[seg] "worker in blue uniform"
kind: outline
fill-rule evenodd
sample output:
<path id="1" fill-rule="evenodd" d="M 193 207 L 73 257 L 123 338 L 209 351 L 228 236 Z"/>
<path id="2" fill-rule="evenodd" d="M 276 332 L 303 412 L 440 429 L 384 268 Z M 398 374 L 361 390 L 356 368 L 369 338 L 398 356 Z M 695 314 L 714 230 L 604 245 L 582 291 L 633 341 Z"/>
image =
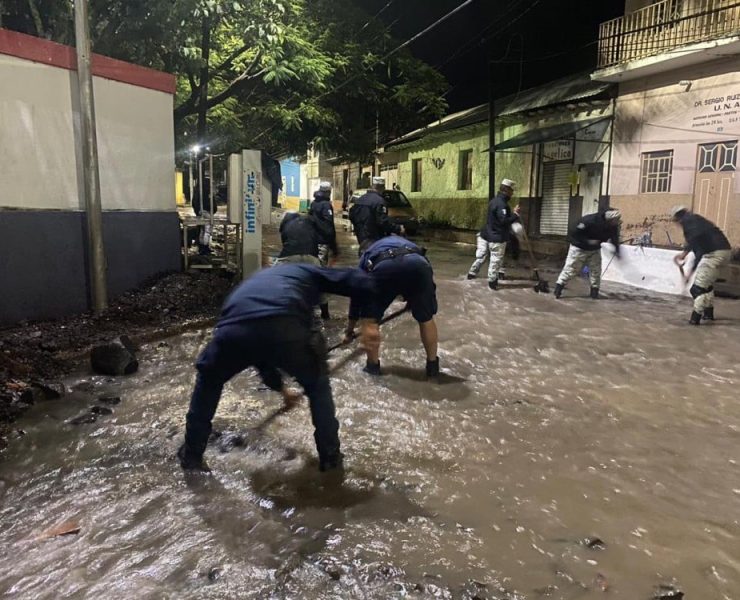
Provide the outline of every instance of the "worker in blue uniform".
<path id="1" fill-rule="evenodd" d="M 424 250 L 406 239 L 398 236 L 389 236 L 380 239 L 369 246 L 361 256 L 359 267 L 370 275 L 377 285 L 377 293 L 373 296 L 365 298 L 353 296 L 350 304 L 349 319 L 344 341 L 352 340 L 359 319 L 363 342 L 367 355 L 366 372 L 372 375 L 380 375 L 380 334 L 379 325 L 384 313 L 397 296 L 403 296 L 419 326 L 421 340 L 426 352 L 426 373 L 429 378 L 439 376 L 438 333 L 434 317 L 438 307 L 432 266 L 425 256 Z"/>
<path id="2" fill-rule="evenodd" d="M 405 233 L 404 227 L 393 223 L 388 216 L 388 208 L 383 195 L 385 188 L 385 179 L 381 177 L 373 177 L 371 189 L 361 196 L 350 209 L 349 215 L 359 246 L 360 255 L 374 242 L 393 233 L 401 235 Z"/>
<path id="3" fill-rule="evenodd" d="M 287 407 L 295 404 L 301 396 L 285 386 L 280 371 L 296 379 L 309 399 L 320 470 L 326 471 L 342 467 L 342 457 L 326 359 L 327 353 L 325 341 L 321 333 L 313 327 L 312 311 L 324 292 L 348 296 L 373 297 L 375 285 L 371 277 L 357 269 L 331 269 L 305 264 L 281 264 L 259 272 L 240 285 L 226 300 L 212 339 L 197 360 L 197 378 L 186 419 L 185 441 L 177 453 L 181 466 L 187 470 L 209 470 L 203 458 L 224 384 L 250 366 L 256 367 L 264 383 L 272 390 L 281 392 Z"/>

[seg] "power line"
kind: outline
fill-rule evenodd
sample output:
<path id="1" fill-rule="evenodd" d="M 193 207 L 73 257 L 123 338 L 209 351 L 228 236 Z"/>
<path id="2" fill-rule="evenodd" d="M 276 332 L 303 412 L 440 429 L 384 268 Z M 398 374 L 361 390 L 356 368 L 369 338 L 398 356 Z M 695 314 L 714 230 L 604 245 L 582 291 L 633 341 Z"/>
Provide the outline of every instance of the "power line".
<path id="1" fill-rule="evenodd" d="M 447 20 L 470 4 L 476 0 L 465 0 L 462 4 L 434 22 L 423 30 L 410 38 L 382 57 L 374 61 L 367 69 L 375 66 L 383 62 L 424 35 L 431 31 L 439 25 Z M 362 73 L 358 73 L 345 80 L 330 90 L 328 90 L 314 97 L 310 98 L 311 101 L 317 101 L 340 90 L 359 78 Z M 275 128 L 277 124 L 274 125 L 263 131 L 252 140 L 255 141 Z M 282 104 L 280 108 L 287 108 L 289 101 Z M 542 0 L 535 0 L 534 5 L 538 4 Z"/>
<path id="2" fill-rule="evenodd" d="M 492 33 L 484 35 L 496 25 L 502 21 L 508 13 L 516 9 L 522 2 L 522 0 L 509 6 L 509 8 L 499 19 L 495 21 L 479 33 L 477 38 L 470 41 L 440 64 L 435 67 L 438 68 L 444 67 L 456 58 L 469 52 L 478 46 L 484 43 L 494 36 L 504 31 L 509 27 L 523 18 L 528 13 L 536 7 L 543 0 L 535 0 L 524 10 L 510 21 L 500 28 Z"/>
<path id="3" fill-rule="evenodd" d="M 374 16 L 365 23 L 359 31 L 359 34 L 366 29 L 370 24 L 372 22 L 378 18 L 386 9 L 392 5 L 395 0 L 389 0 Z"/>

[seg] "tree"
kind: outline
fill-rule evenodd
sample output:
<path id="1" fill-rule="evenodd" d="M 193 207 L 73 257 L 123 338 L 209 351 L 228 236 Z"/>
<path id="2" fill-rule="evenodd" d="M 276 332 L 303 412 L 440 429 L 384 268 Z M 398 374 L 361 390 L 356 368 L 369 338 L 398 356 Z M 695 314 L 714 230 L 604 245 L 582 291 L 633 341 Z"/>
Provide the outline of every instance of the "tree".
<path id="1" fill-rule="evenodd" d="M 405 50 L 383 59 L 396 45 L 383 24 L 373 20 L 351 0 L 90 0 L 93 46 L 96 52 L 174 73 L 179 77 L 174 115 L 180 148 L 197 141 L 227 152 L 242 146 L 259 146 L 275 153 L 302 153 L 311 141 L 334 153 L 354 157 L 365 156 L 375 147 L 376 122 L 380 124 L 381 141 L 440 116 L 446 107 L 442 95 L 446 85 L 441 75 Z M 71 0 L 13 0 L 16 28 L 68 43 L 73 36 Z"/>

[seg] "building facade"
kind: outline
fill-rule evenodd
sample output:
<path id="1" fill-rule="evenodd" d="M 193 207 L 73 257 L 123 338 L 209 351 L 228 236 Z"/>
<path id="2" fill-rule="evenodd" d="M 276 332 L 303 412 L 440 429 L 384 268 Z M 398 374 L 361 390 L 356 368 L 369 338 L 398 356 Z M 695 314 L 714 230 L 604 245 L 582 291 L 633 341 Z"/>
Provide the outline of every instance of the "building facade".
<path id="1" fill-rule="evenodd" d="M 633 0 L 626 3 L 624 16 L 601 25 L 599 44 L 599 68 L 592 76 L 593 80 L 618 84 L 619 92 L 615 107 L 613 155 L 610 188 L 610 203 L 623 211 L 625 237 L 649 236 L 656 245 L 675 245 L 683 241 L 681 234 L 667 218 L 672 205 L 684 205 L 712 220 L 724 230 L 734 245 L 740 245 L 740 179 L 736 176 L 740 135 L 740 73 L 737 66 L 740 53 L 740 5 L 732 0 L 663 0 L 650 2 Z"/>
<path id="2" fill-rule="evenodd" d="M 86 257 L 87 236 L 82 164 L 79 152 L 79 103 L 75 49 L 38 38 L 0 29 L 0 126 L 2 166 L 0 173 L 0 275 L 4 290 L 0 297 L 0 322 L 57 317 L 89 309 L 89 287 Z M 95 55 L 92 68 L 96 110 L 104 243 L 106 251 L 108 292 L 112 297 L 138 285 L 156 273 L 181 269 L 180 231 L 173 182 L 175 172 L 173 110 L 175 78 L 171 75 Z"/>

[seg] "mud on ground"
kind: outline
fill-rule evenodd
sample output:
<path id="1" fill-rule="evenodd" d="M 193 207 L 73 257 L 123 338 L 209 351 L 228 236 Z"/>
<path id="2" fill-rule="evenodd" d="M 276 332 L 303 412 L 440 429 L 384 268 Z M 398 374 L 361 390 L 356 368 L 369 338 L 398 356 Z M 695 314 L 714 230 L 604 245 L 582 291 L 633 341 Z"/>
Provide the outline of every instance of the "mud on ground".
<path id="1" fill-rule="evenodd" d="M 192 322 L 216 317 L 225 297 L 235 283 L 230 273 L 202 271 L 193 273 L 173 273 L 151 279 L 139 288 L 115 299 L 104 314 L 97 316 L 87 313 L 50 321 L 24 322 L 0 330 L 0 448 L 4 448 L 10 425 L 28 406 L 28 394 L 23 394 L 33 382 L 49 382 L 68 373 L 74 364 L 94 345 L 125 334 L 134 340 L 175 331 Z"/>

